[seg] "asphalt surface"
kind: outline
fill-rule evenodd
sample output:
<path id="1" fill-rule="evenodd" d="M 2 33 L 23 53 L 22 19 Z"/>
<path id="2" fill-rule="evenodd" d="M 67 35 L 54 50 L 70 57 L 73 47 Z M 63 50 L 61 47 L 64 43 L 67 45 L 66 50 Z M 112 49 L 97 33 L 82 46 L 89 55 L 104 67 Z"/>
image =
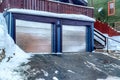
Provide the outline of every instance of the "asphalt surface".
<path id="1" fill-rule="evenodd" d="M 109 76 L 113 76 L 120 77 L 120 60 L 116 59 L 106 55 L 99 53 L 73 53 L 75 54 L 69 53 L 65 53 L 61 55 L 42 55 L 38 54 L 33 56 L 30 60 L 30 62 L 26 64 L 22 64 L 21 67 L 21 75 L 24 76 L 25 76 L 25 80 L 90 80 L 105 79 Z"/>

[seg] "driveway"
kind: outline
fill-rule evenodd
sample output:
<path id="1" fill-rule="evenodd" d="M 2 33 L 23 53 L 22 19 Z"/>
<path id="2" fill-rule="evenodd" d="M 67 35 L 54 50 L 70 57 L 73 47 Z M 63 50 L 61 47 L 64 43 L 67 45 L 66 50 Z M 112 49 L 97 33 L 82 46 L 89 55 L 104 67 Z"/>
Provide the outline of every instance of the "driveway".
<path id="1" fill-rule="evenodd" d="M 35 55 L 31 58 L 29 63 L 21 65 L 21 75 L 25 76 L 26 79 L 24 80 L 90 80 L 105 79 L 109 76 L 113 76 L 120 77 L 120 60 L 110 57 L 110 56 L 99 53 L 73 53 L 65 53 L 61 55 L 41 55 L 39 54 Z"/>

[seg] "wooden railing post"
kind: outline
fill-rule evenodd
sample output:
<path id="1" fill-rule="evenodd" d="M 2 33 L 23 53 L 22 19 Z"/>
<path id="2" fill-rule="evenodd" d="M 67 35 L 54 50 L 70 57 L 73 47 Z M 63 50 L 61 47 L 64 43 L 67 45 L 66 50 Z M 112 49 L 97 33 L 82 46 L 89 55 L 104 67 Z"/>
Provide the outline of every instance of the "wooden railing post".
<path id="1" fill-rule="evenodd" d="M 86 15 L 90 17 L 93 17 L 93 11 L 94 9 L 81 6 L 71 5 L 66 3 L 56 2 L 45 0 L 3 0 L 3 3 L 0 4 L 0 11 L 2 11 L 6 8 L 18 8 L 27 9 L 36 10 L 45 11 L 57 13 L 61 13 L 72 14 L 82 14 Z"/>

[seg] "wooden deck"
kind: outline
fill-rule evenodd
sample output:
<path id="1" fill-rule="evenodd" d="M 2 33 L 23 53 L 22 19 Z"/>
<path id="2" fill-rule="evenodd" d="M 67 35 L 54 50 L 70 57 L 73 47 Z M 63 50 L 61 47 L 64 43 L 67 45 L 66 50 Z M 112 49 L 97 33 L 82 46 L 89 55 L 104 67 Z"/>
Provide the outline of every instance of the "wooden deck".
<path id="1" fill-rule="evenodd" d="M 3 1 L 0 5 L 0 12 L 2 12 L 6 9 L 14 8 L 27 9 L 36 10 L 45 11 L 57 13 L 61 13 L 74 14 L 81 14 L 86 15 L 90 17 L 93 17 L 94 12 L 93 11 L 94 9 L 90 7 L 83 6 L 70 4 L 71 3 L 67 3 L 57 2 L 56 0 L 56 2 L 44 0 L 3 0 Z"/>

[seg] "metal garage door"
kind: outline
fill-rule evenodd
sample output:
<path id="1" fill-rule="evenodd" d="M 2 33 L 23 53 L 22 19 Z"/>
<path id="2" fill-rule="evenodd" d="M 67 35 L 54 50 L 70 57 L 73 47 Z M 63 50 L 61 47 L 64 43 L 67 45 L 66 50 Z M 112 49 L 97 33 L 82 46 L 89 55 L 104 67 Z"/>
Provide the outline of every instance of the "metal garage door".
<path id="1" fill-rule="evenodd" d="M 63 44 L 62 42 L 63 46 L 62 45 L 63 49 L 62 47 L 63 51 L 64 52 L 85 52 L 86 50 L 86 27 L 84 26 L 69 26 L 65 25 L 61 28 L 63 29 Z"/>
<path id="2" fill-rule="evenodd" d="M 16 23 L 16 27 L 17 25 L 16 30 L 16 41 L 19 46 L 26 52 L 34 52 L 32 53 L 46 52 L 51 53 L 51 24 L 41 23 L 35 22 L 25 21 L 17 20 Z"/>

